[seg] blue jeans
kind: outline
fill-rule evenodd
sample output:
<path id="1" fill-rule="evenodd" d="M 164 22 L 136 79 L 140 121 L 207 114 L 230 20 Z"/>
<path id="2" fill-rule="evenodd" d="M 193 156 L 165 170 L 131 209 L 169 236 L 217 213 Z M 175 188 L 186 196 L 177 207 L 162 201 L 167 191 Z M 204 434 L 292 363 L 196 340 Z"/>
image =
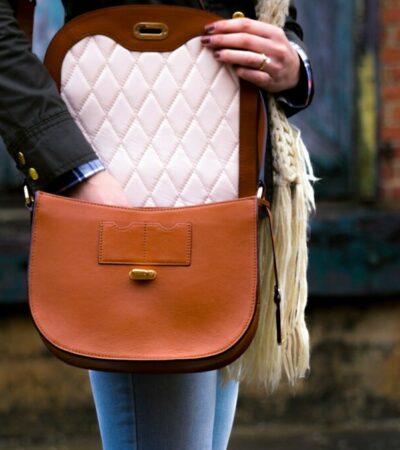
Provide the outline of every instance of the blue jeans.
<path id="1" fill-rule="evenodd" d="M 222 383 L 219 371 L 213 371 L 189 374 L 177 374 L 159 375 L 110 373 L 90 370 L 90 377 L 104 450 L 226 450 L 233 422 L 238 392 L 238 383 L 234 382 Z"/>

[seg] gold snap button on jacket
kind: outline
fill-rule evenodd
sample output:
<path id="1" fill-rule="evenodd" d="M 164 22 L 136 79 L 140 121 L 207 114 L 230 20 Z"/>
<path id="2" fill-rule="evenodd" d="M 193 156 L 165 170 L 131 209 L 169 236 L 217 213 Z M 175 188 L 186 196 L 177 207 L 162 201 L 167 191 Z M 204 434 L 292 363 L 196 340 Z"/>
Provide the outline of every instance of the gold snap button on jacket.
<path id="1" fill-rule="evenodd" d="M 35 168 L 29 168 L 28 173 L 30 178 L 34 181 L 38 180 L 39 178 L 39 176 Z"/>
<path id="2" fill-rule="evenodd" d="M 22 152 L 18 152 L 17 157 L 18 162 L 20 166 L 24 166 L 26 163 L 25 155 Z"/>
<path id="3" fill-rule="evenodd" d="M 240 11 L 237 11 L 233 13 L 232 18 L 235 19 L 239 18 L 243 18 L 245 17 L 244 13 Z"/>

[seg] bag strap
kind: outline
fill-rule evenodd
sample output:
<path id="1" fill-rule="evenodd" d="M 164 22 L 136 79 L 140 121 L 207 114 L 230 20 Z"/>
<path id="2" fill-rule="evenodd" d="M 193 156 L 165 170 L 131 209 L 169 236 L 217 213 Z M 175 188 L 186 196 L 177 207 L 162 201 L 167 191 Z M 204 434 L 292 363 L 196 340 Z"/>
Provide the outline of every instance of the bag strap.
<path id="1" fill-rule="evenodd" d="M 32 41 L 33 27 L 34 9 L 36 4 L 36 0 L 17 0 L 16 5 L 16 17 L 19 23 L 21 28 L 25 33 L 28 37 L 30 41 Z"/>

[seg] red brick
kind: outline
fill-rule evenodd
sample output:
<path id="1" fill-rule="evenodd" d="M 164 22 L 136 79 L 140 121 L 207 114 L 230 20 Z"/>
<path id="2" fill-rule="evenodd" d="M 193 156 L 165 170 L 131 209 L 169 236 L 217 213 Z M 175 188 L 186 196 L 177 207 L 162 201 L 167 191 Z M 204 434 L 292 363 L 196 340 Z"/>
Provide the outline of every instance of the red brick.
<path id="1" fill-rule="evenodd" d="M 381 93 L 383 99 L 388 101 L 400 99 L 400 84 L 392 86 L 382 86 Z"/>
<path id="2" fill-rule="evenodd" d="M 381 27 L 380 32 L 380 38 L 381 48 L 390 47 L 396 47 L 398 44 L 400 36 L 400 21 L 399 23 L 388 25 L 390 26 L 385 26 Z"/>
<path id="3" fill-rule="evenodd" d="M 400 0 L 382 0 L 384 1 L 379 0 L 379 2 L 383 7 L 383 3 L 386 9 L 391 9 L 395 8 L 399 9 L 400 7 Z"/>
<path id="4" fill-rule="evenodd" d="M 391 161 L 395 160 L 398 164 L 400 160 L 400 143 L 396 144 L 398 145 L 392 145 L 391 154 L 391 158 L 388 162 L 383 158 L 383 154 L 379 155 L 381 159 L 380 170 L 390 170 L 391 172 L 387 175 L 389 176 L 393 171 L 393 169 L 383 169 L 387 166 L 392 168 Z M 380 147 L 384 147 L 385 146 L 385 142 L 383 141 L 382 140 Z"/>
<path id="5" fill-rule="evenodd" d="M 393 164 L 394 176 L 400 185 L 400 159 L 399 159 L 396 157 L 394 157 L 393 160 Z"/>
<path id="6" fill-rule="evenodd" d="M 391 112 L 391 117 L 392 119 L 400 122 L 400 107 L 396 106 L 398 107 L 393 108 L 393 110 Z"/>
<path id="7" fill-rule="evenodd" d="M 391 201 L 392 192 L 391 192 L 392 190 L 384 186 L 382 182 L 379 187 L 380 195 L 381 200 L 382 200 L 385 202 Z"/>
<path id="8" fill-rule="evenodd" d="M 392 178 L 386 178 L 382 176 L 381 177 L 381 187 L 386 191 L 390 191 L 398 187 L 400 187 L 400 183 L 397 183 L 397 181 L 394 177 Z"/>
<path id="9" fill-rule="evenodd" d="M 382 46 L 387 45 L 391 43 L 394 44 L 393 40 L 397 34 L 400 28 L 400 22 L 395 22 L 393 23 L 385 25 L 384 26 L 383 24 L 379 30 L 380 35 L 382 39 L 379 41 Z"/>
<path id="10" fill-rule="evenodd" d="M 383 9 L 382 14 L 382 22 L 385 24 L 396 22 L 400 21 L 400 8 L 398 7 L 391 7 L 387 6 L 389 7 Z"/>
<path id="11" fill-rule="evenodd" d="M 400 187 L 400 179 L 397 177 L 395 177 L 391 179 L 391 189 L 394 190 L 398 190 Z"/>
<path id="12" fill-rule="evenodd" d="M 393 202 L 397 204 L 399 203 L 400 199 L 400 187 L 395 187 L 387 189 L 382 186 L 381 195 L 382 199 L 386 202 Z"/>
<path id="13" fill-rule="evenodd" d="M 383 140 L 387 140 L 392 141 L 392 140 L 400 142 L 400 123 L 398 127 L 396 127 L 384 126 L 381 131 L 381 137 Z"/>
<path id="14" fill-rule="evenodd" d="M 392 84 L 400 84 L 400 66 L 398 67 L 393 67 L 383 66 L 381 69 L 381 80 L 383 85 L 385 86 Z M 399 41 L 400 43 L 400 39 L 399 37 Z"/>
<path id="15" fill-rule="evenodd" d="M 383 115 L 381 113 L 382 129 L 390 128 L 388 129 L 396 128 L 400 128 L 399 125 L 399 121 L 394 118 L 393 115 L 392 111 L 388 110 L 386 110 Z"/>
<path id="16" fill-rule="evenodd" d="M 395 65 L 400 66 L 400 49 L 398 48 L 384 46 L 381 50 L 380 53 L 380 57 L 383 62 Z"/>
<path id="17" fill-rule="evenodd" d="M 382 182 L 383 185 L 385 181 L 385 180 L 392 179 L 394 172 L 392 165 L 388 162 L 386 164 L 386 162 L 382 164 L 380 168 L 380 175 Z"/>
<path id="18" fill-rule="evenodd" d="M 380 0 L 380 3 L 382 10 L 386 8 L 396 8 L 396 7 L 400 8 L 400 0 Z"/>
<path id="19" fill-rule="evenodd" d="M 381 110 L 383 111 L 384 115 L 384 123 L 387 119 L 391 119 L 397 114 L 396 112 L 400 107 L 400 98 L 396 100 L 391 101 L 387 101 L 382 105 L 381 106 Z"/>

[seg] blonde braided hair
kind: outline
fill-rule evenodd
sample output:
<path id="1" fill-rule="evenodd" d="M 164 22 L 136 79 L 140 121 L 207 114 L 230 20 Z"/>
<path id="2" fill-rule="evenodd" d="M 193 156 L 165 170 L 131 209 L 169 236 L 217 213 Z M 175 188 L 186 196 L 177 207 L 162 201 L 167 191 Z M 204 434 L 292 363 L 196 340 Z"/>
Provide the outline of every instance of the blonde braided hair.
<path id="1" fill-rule="evenodd" d="M 225 373 L 227 378 L 241 380 L 264 387 L 269 393 L 278 386 L 283 372 L 291 386 L 300 378 L 305 376 L 309 368 L 309 337 L 305 322 L 304 313 L 308 294 L 306 273 L 308 260 L 307 243 L 307 228 L 309 213 L 315 207 L 313 190 L 311 182 L 315 180 L 312 170 L 308 153 L 301 139 L 300 131 L 289 123 L 284 113 L 273 95 L 269 95 L 267 107 L 272 151 L 274 179 L 274 195 L 272 206 L 274 232 L 282 301 L 281 305 L 283 342 L 278 347 L 276 338 L 275 307 L 273 297 L 274 275 L 270 240 L 268 234 L 268 224 L 266 220 L 262 221 L 260 232 L 260 313 L 258 329 L 254 340 L 249 348 L 241 358 L 226 368 Z M 259 0 L 256 6 L 258 19 L 282 27 L 289 7 L 289 0 Z"/>

